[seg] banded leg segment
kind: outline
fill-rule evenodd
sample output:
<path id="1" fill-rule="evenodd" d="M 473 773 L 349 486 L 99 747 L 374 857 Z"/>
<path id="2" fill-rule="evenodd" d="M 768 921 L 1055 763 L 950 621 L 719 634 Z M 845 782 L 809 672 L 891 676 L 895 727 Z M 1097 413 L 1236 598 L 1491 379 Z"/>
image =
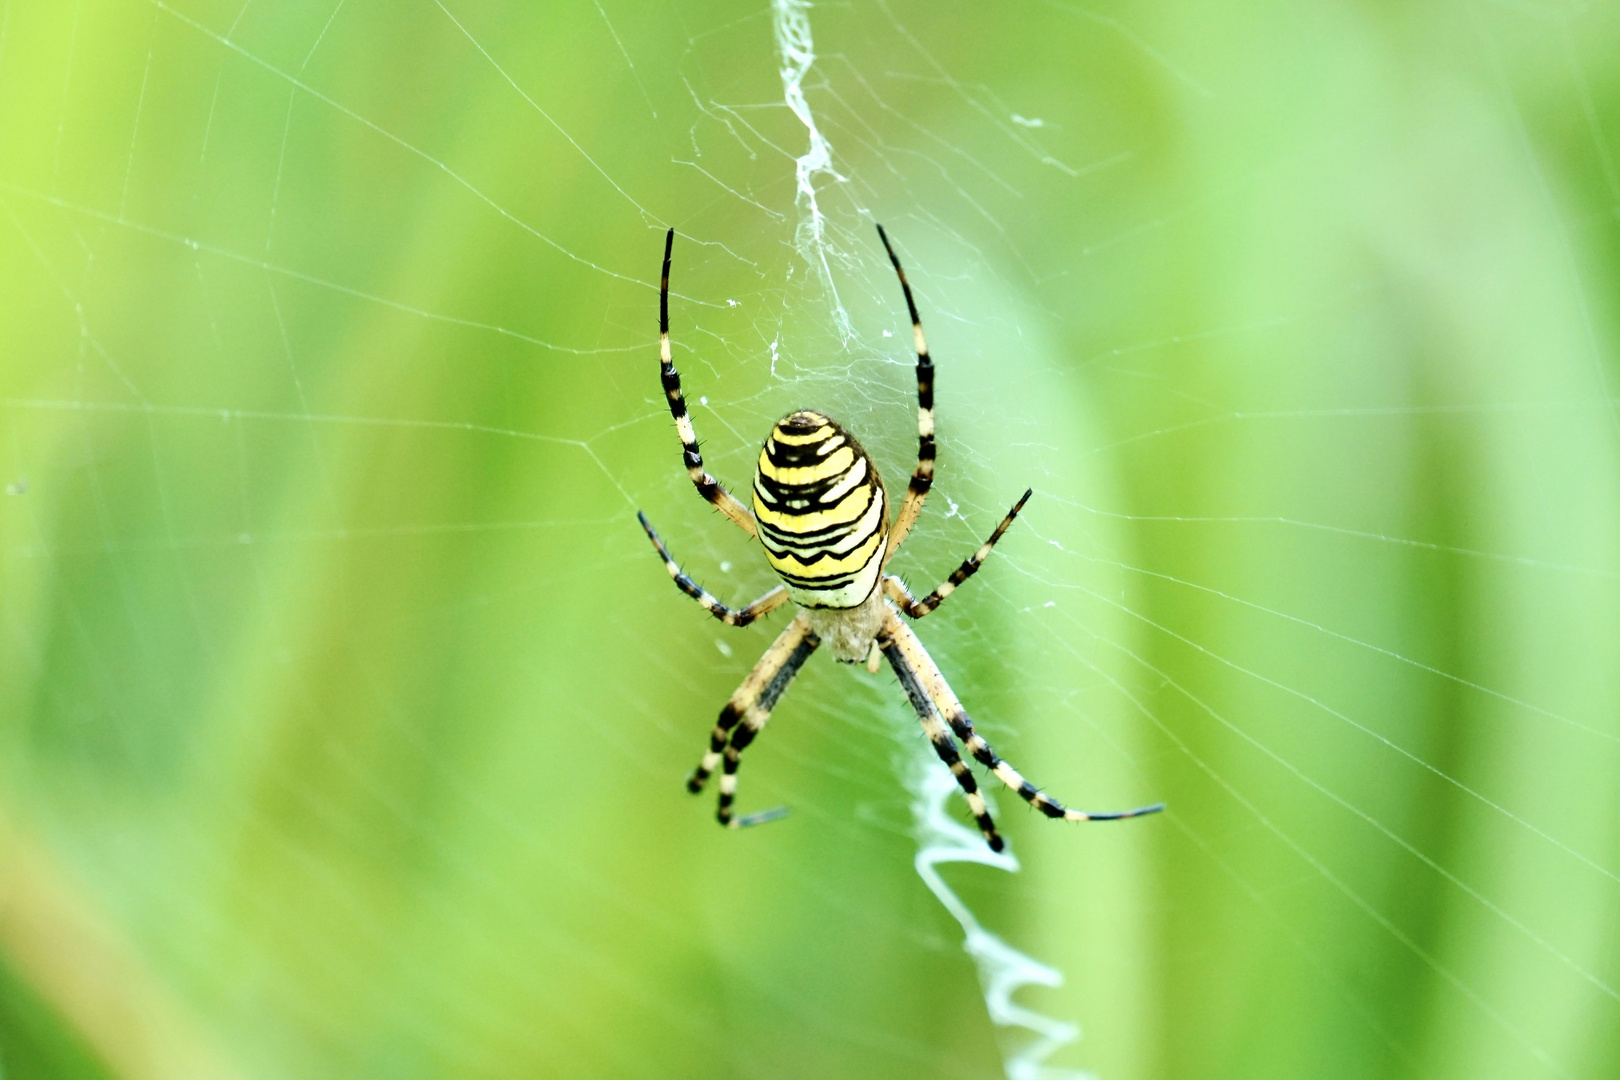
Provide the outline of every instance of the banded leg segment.
<path id="1" fill-rule="evenodd" d="M 696 601 L 719 620 L 730 626 L 743 627 L 787 602 L 788 596 L 785 586 L 779 585 L 745 607 L 738 609 L 729 608 L 686 575 L 670 555 L 660 537 L 644 515 L 638 511 L 638 519 L 678 588 Z"/>
<path id="2" fill-rule="evenodd" d="M 775 705 L 805 662 L 821 642 L 810 628 L 807 618 L 801 614 L 779 635 L 721 711 L 710 738 L 709 748 L 687 782 L 687 789 L 695 794 L 701 792 L 709 777 L 723 764 L 717 817 L 724 826 L 737 827 L 769 819 L 769 815 L 754 815 L 748 818 L 734 819 L 731 810 L 735 800 L 737 771 L 741 753 L 765 725 Z"/>
<path id="3" fill-rule="evenodd" d="M 689 477 L 699 493 L 725 516 L 750 535 L 757 535 L 757 528 L 752 512 L 705 470 L 695 431 L 684 401 L 679 375 L 673 364 L 669 334 L 668 287 L 674 231 L 671 227 L 667 234 L 660 285 L 660 343 L 661 381 L 683 448 L 683 459 Z"/>
<path id="4" fill-rule="evenodd" d="M 974 728 L 970 718 L 915 634 L 898 616 L 891 615 L 885 622 L 885 632 L 894 642 L 893 648 L 916 670 L 927 694 L 936 705 L 950 727 L 975 759 L 990 770 L 1003 783 L 1048 817 L 1072 821 L 1120 820 L 1163 811 L 1164 805 L 1159 803 L 1124 811 L 1092 812 L 1066 808 L 1030 783 L 1015 769 L 999 757 Z"/>
<path id="5" fill-rule="evenodd" d="M 912 324 L 917 361 L 916 371 L 918 386 L 918 461 L 894 523 L 890 529 L 888 546 L 884 559 L 885 566 L 896 552 L 916 521 L 933 481 L 936 452 L 933 409 L 934 387 L 934 370 L 916 305 L 903 269 L 883 228 L 879 225 L 877 230 L 901 284 Z"/>
<path id="6" fill-rule="evenodd" d="M 904 688 L 925 733 L 939 758 L 949 769 L 965 797 L 971 812 L 989 847 L 994 851 L 1002 851 L 1005 843 L 997 831 L 975 777 L 963 761 L 940 713 L 914 665 L 892 635 L 886 634 L 879 638 L 880 647 Z"/>
<path id="7" fill-rule="evenodd" d="M 1027 489 L 983 545 L 951 574 L 948 579 L 922 600 L 916 600 L 899 578 L 891 575 L 884 578 L 885 594 L 898 605 L 905 614 L 913 618 L 920 618 L 928 614 L 978 570 L 1032 494 L 1032 489 Z"/>

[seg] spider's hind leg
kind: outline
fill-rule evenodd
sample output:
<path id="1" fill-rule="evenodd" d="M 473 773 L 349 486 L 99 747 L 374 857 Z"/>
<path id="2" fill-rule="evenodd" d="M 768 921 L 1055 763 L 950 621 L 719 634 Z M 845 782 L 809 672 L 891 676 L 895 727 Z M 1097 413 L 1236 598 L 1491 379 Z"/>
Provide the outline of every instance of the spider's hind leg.
<path id="1" fill-rule="evenodd" d="M 924 690 L 955 734 L 976 760 L 990 770 L 998 780 L 1048 817 L 1072 821 L 1120 820 L 1154 813 L 1164 809 L 1164 804 L 1158 803 L 1122 811 L 1096 812 L 1067 808 L 1030 783 L 1015 769 L 999 757 L 973 726 L 971 719 L 916 636 L 903 621 L 896 617 L 886 627 L 895 642 L 893 646 L 916 670 Z"/>
<path id="2" fill-rule="evenodd" d="M 936 754 L 947 767 L 961 789 L 978 826 L 988 845 L 993 851 L 1000 852 L 1004 849 L 1004 841 L 998 832 L 975 778 L 961 758 L 958 750 L 919 674 L 893 634 L 886 632 L 880 639 L 880 646 L 902 685 Z"/>
<path id="3" fill-rule="evenodd" d="M 717 815 L 719 822 L 726 827 L 742 827 L 781 816 L 777 810 L 738 818 L 733 815 L 740 755 L 765 725 L 777 701 L 821 641 L 802 614 L 786 627 L 723 707 L 710 738 L 709 749 L 687 781 L 688 791 L 699 794 L 717 767 L 722 769 Z"/>

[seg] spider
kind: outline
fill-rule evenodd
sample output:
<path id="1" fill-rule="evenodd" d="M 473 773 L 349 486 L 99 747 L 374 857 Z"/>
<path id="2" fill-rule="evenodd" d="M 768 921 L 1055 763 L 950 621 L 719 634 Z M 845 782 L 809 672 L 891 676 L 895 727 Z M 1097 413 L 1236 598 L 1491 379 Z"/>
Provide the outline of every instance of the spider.
<path id="1" fill-rule="evenodd" d="M 740 816 L 733 813 L 741 754 L 765 726 L 775 705 L 811 654 L 823 643 L 841 663 L 861 662 L 875 674 L 884 658 L 890 663 L 939 759 L 951 770 L 990 849 L 1005 848 L 973 774 L 961 758 L 953 735 L 1000 781 L 1048 817 L 1073 821 L 1117 820 L 1161 811 L 1163 803 L 1120 812 L 1096 813 L 1066 808 L 1033 786 L 986 743 L 902 613 L 916 620 L 927 615 L 978 570 L 1033 493 L 1027 489 L 981 547 L 932 592 L 919 601 L 898 577 L 883 572 L 914 525 L 931 486 L 936 455 L 933 412 L 934 370 L 911 289 L 882 225 L 877 230 L 904 292 L 915 341 L 918 394 L 918 462 L 892 526 L 888 518 L 888 499 L 874 462 L 849 431 L 820 411 L 799 410 L 779 420 L 767 438 L 758 459 L 750 510 L 706 471 L 673 360 L 669 335 L 668 287 L 674 229 L 666 234 L 660 290 L 660 375 L 682 447 L 687 474 L 699 493 L 733 524 L 760 540 L 782 583 L 743 608 L 729 608 L 685 575 L 643 513 L 637 517 L 677 587 L 725 624 L 741 628 L 792 600 L 800 609 L 721 710 L 705 754 L 685 785 L 696 795 L 720 767 L 717 819 L 724 827 L 741 828 L 781 817 L 785 808 Z"/>

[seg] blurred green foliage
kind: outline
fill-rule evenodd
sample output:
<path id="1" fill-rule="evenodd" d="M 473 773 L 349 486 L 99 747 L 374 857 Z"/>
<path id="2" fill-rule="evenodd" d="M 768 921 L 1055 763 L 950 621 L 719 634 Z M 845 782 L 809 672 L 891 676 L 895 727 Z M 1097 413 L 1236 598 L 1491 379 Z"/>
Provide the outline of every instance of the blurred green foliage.
<path id="1" fill-rule="evenodd" d="M 1027 483 L 1039 494 L 984 572 L 920 631 L 999 749 L 1062 799 L 1099 809 L 1165 798 L 1162 819 L 1066 831 L 1000 800 L 1024 873 L 951 872 L 984 922 L 1068 977 L 1023 999 L 1087 1031 L 1054 1062 L 1107 1078 L 1612 1077 L 1620 1067 L 1620 324 L 1620 8 L 1613 4 L 851 4 L 811 10 L 818 60 L 805 88 L 840 175 L 817 180 L 850 339 L 835 333 L 829 284 L 796 248 L 795 164 L 807 134 L 783 103 L 770 7 L 719 3 L 526 5 L 350 0 L 4 0 L 0 22 L 0 727 L 0 1072 L 11 1077 L 989 1077 L 1003 1058 L 955 925 L 914 876 L 904 766 L 920 745 L 894 680 L 812 662 L 743 770 L 743 806 L 793 805 L 787 823 L 727 835 L 680 789 L 715 712 L 775 631 L 725 632 L 671 588 L 633 521 L 644 508 L 699 579 L 737 602 L 770 586 L 766 564 L 689 492 L 655 378 L 655 276 L 663 226 L 677 227 L 674 336 L 711 469 L 740 489 L 772 418 L 814 404 L 856 428 L 896 488 L 908 471 L 914 430 L 903 309 L 869 226 L 881 219 L 902 244 L 940 365 L 941 483 L 899 568 L 925 588 L 972 548 Z"/>

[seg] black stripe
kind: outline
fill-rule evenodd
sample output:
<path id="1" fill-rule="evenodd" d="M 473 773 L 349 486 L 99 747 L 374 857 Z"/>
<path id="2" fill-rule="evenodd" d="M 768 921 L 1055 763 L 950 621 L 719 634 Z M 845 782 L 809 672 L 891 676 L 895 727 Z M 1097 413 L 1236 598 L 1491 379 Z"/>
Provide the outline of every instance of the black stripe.
<path id="1" fill-rule="evenodd" d="M 825 546 L 801 548 L 793 545 L 778 545 L 767 542 L 764 546 L 774 561 L 794 560 L 803 566 L 797 575 L 810 577 L 815 580 L 826 580 L 827 574 L 859 576 L 860 571 L 876 554 L 875 550 L 857 567 L 845 571 L 829 566 L 824 572 L 812 569 L 825 562 L 845 560 L 853 556 L 871 537 L 867 536 L 850 551 L 836 552 Z M 792 572 L 778 569 L 779 574 L 792 577 Z"/>
<path id="2" fill-rule="evenodd" d="M 861 529 L 867 514 L 872 513 L 873 502 L 880 502 L 882 496 L 876 485 L 858 484 L 836 500 L 816 501 L 789 498 L 775 492 L 771 492 L 771 498 L 760 500 L 773 515 L 786 519 L 784 523 L 762 522 L 783 539 L 819 540 L 853 532 Z M 807 519 L 814 515 L 825 513 L 845 507 L 847 502 L 863 487 L 868 491 L 868 499 L 850 519 L 809 528 Z M 792 504 L 809 503 L 803 506 Z"/>
<path id="3" fill-rule="evenodd" d="M 756 706 L 768 714 L 774 707 L 800 669 L 821 642 L 819 638 L 814 632 L 807 632 L 771 681 L 761 693 Z"/>
<path id="4" fill-rule="evenodd" d="M 807 484 L 784 484 L 759 473 L 759 486 L 765 490 L 773 502 L 781 502 L 783 510 L 796 516 L 803 516 L 840 505 L 851 494 L 860 487 L 876 487 L 868 478 L 857 482 L 842 495 L 830 500 L 826 497 L 834 488 L 849 479 L 849 469 L 828 479 Z M 802 503 L 808 504 L 802 508 L 791 504 Z"/>
<path id="5" fill-rule="evenodd" d="M 877 224 L 878 232 L 902 286 L 911 320 L 914 325 L 919 324 L 920 320 L 904 271 L 882 226 Z"/>
<path id="6" fill-rule="evenodd" d="M 734 731 L 726 751 L 726 762 L 728 766 L 734 761 L 739 760 L 739 755 L 753 740 L 762 729 L 748 724 L 743 724 Z M 733 766 L 726 771 L 736 771 Z"/>
<path id="7" fill-rule="evenodd" d="M 761 521 L 761 535 L 768 531 L 772 539 L 779 545 L 788 545 L 796 543 L 803 543 L 807 546 L 818 546 L 820 541 L 836 538 L 849 533 L 859 526 L 865 515 L 870 512 L 870 504 L 852 521 L 833 524 L 820 529 L 801 531 L 792 531 Z M 786 510 L 776 511 L 772 512 L 779 512 L 791 517 L 802 516 Z"/>
<path id="8" fill-rule="evenodd" d="M 808 591 L 825 592 L 835 591 L 853 583 L 865 568 L 864 564 L 861 569 L 844 576 L 827 578 L 799 577 L 777 570 L 778 574 L 786 584 L 792 587 Z"/>
<path id="9" fill-rule="evenodd" d="M 860 487 L 874 488 L 874 466 L 869 458 L 858 458 L 851 466 L 825 479 L 802 484 L 781 482 L 761 472 L 757 473 L 758 485 L 766 491 L 773 501 L 782 503 L 785 511 L 800 516 L 836 506 Z M 836 487 L 847 482 L 851 474 L 862 459 L 867 462 L 866 476 L 838 498 L 828 501 L 827 496 Z M 788 506 L 789 501 L 802 501 L 811 505 L 803 508 Z"/>
<path id="10" fill-rule="evenodd" d="M 1055 818 L 1061 818 L 1065 816 L 1065 808 L 1054 800 L 1042 793 L 1027 781 L 1019 788 L 1019 794 L 1048 817 Z"/>
<path id="11" fill-rule="evenodd" d="M 852 469 L 856 460 L 867 458 L 871 469 L 870 457 L 856 438 L 835 421 L 828 417 L 823 424 L 831 429 L 826 437 L 815 442 L 796 445 L 778 442 L 771 436 L 761 447 L 772 465 L 778 468 L 800 468 L 813 466 L 824 462 L 828 456 L 835 454 L 846 445 L 853 451 Z M 817 454 L 817 449 L 839 435 L 845 439 L 842 445 L 824 454 Z M 774 433 L 791 434 L 786 427 L 787 419 L 777 423 Z"/>
<path id="12" fill-rule="evenodd" d="M 669 329 L 668 306 L 668 283 L 670 271 L 672 247 L 674 236 L 674 229 L 670 228 L 666 235 L 666 245 L 662 263 L 660 307 L 660 334 L 667 334 Z"/>
<path id="13" fill-rule="evenodd" d="M 850 552 L 858 547 L 881 529 L 881 525 L 877 523 L 865 532 L 858 532 L 866 515 L 871 512 L 871 503 L 852 521 L 839 523 L 816 530 L 789 531 L 761 521 L 760 537 L 768 548 L 779 555 L 777 548 L 827 549 L 858 535 L 860 539 L 850 546 Z"/>
<path id="14" fill-rule="evenodd" d="M 777 442 L 774 437 L 767 440 L 763 448 L 770 463 L 777 468 L 803 468 L 820 464 L 847 444 L 855 449 L 857 459 L 861 454 L 858 444 L 851 443 L 847 436 L 841 445 L 822 454 L 817 451 L 841 433 L 834 429 L 826 438 L 813 443 L 795 444 Z"/>
<path id="15" fill-rule="evenodd" d="M 954 745 L 945 744 L 949 747 L 948 751 L 941 748 L 941 743 L 934 741 L 936 752 L 942 759 L 946 759 L 947 752 L 955 759 L 950 762 L 951 772 L 964 792 L 968 794 L 975 794 L 979 791 L 976 779 L 966 765 L 961 760 Z"/>
<path id="16" fill-rule="evenodd" d="M 793 421 L 799 414 L 793 414 L 777 422 L 773 427 L 772 436 L 779 435 L 801 438 L 823 427 L 830 429 L 826 436 L 810 443 L 777 443 L 779 453 L 820 458 L 814 454 L 815 449 L 836 436 L 843 435 L 847 443 L 855 448 L 858 455 L 864 452 L 846 429 L 835 420 L 823 415 L 812 425 L 797 426 Z"/>
<path id="17" fill-rule="evenodd" d="M 836 552 L 824 547 L 818 549 L 807 555 L 791 548 L 779 549 L 766 544 L 768 553 L 780 559 L 792 558 L 808 568 L 827 560 L 839 560 L 850 557 L 853 552 Z M 849 572 L 848 576 L 853 580 L 870 560 L 870 556 L 858 569 Z M 790 579 L 788 575 L 779 570 L 778 572 L 785 580 Z M 817 581 L 825 581 L 825 578 L 813 578 Z M 877 556 L 874 550 L 872 557 Z M 863 541 L 871 538 L 867 536 Z M 856 548 L 862 546 L 857 543 Z"/>
<path id="18" fill-rule="evenodd" d="M 972 741 L 976 735 L 972 722 L 965 712 L 958 711 L 953 715 L 947 716 L 947 721 L 954 732 L 968 747 L 975 759 L 988 768 L 993 769 L 1001 763 L 1001 759 L 985 741 L 977 739 L 979 746 L 974 746 Z"/>
<path id="19" fill-rule="evenodd" d="M 672 362 L 665 364 L 660 359 L 660 376 L 662 385 L 674 416 L 678 417 L 685 414 L 685 409 L 679 375 Z"/>

